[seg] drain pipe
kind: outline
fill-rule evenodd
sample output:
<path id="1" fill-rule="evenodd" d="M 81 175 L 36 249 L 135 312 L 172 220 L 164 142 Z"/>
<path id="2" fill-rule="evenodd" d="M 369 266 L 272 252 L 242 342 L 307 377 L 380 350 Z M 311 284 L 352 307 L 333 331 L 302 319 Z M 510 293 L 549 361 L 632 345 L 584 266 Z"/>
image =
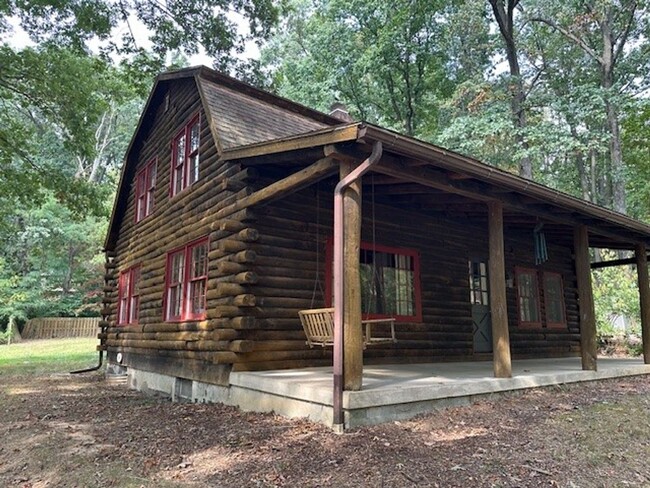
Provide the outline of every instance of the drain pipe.
<path id="1" fill-rule="evenodd" d="M 103 352 L 101 349 L 99 352 L 99 358 L 98 363 L 96 366 L 85 369 L 73 371 L 70 372 L 70 374 L 80 374 L 99 370 L 101 368 L 103 361 Z"/>
<path id="2" fill-rule="evenodd" d="M 344 191 L 353 183 L 364 175 L 374 164 L 378 162 L 383 152 L 382 143 L 378 141 L 374 143 L 371 155 L 336 185 L 334 192 L 334 277 L 334 335 L 333 358 L 333 427 L 335 432 L 342 433 L 344 429 L 344 420 L 342 404 L 343 390 L 343 351 L 344 294 L 344 274 L 345 270 L 344 255 L 344 221 L 345 217 L 343 201 Z"/>

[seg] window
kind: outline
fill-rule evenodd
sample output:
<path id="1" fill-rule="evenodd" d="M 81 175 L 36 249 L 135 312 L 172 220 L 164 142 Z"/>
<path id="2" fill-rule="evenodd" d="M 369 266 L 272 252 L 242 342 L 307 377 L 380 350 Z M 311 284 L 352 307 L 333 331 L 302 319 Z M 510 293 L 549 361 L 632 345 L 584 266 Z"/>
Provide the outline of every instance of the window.
<path id="1" fill-rule="evenodd" d="M 519 324 L 523 327 L 541 327 L 540 311 L 539 306 L 539 290 L 536 270 L 521 268 L 515 268 L 515 272 L 517 284 L 517 290 L 519 317 Z"/>
<path id="2" fill-rule="evenodd" d="M 199 172 L 199 151 L 200 119 L 198 113 L 190 121 L 174 138 L 172 142 L 172 154 L 170 194 L 172 197 L 198 180 Z"/>
<path id="3" fill-rule="evenodd" d="M 566 327 L 564 296 L 563 298 L 563 286 L 562 277 L 559 273 L 543 272 L 543 287 L 545 311 L 546 321 L 547 327 Z"/>
<path id="4" fill-rule="evenodd" d="M 474 305 L 489 305 L 488 282 L 487 267 L 486 262 L 469 260 L 469 267 L 470 293 L 470 303 Z"/>
<path id="5" fill-rule="evenodd" d="M 119 279 L 118 325 L 128 325 L 137 323 L 139 312 L 139 286 L 141 271 L 141 265 L 136 265 L 121 273 Z"/>
<path id="6" fill-rule="evenodd" d="M 153 212 L 154 202 L 154 196 L 156 179 L 157 165 L 157 159 L 155 158 L 149 162 L 137 175 L 136 180 L 136 212 L 135 214 L 136 222 L 140 221 L 151 214 Z"/>
<path id="7" fill-rule="evenodd" d="M 410 322 L 420 322 L 422 318 L 419 270 L 419 255 L 417 251 L 410 249 L 393 248 L 361 242 L 360 256 L 361 300 L 362 312 L 365 318 L 381 318 L 394 317 L 397 321 Z M 333 292 L 332 283 L 333 275 L 332 242 L 330 241 L 327 248 L 328 254 L 327 260 L 329 263 L 326 296 L 331 306 Z"/>
<path id="8" fill-rule="evenodd" d="M 170 252 L 167 257 L 167 269 L 165 302 L 165 320 L 170 321 L 199 320 L 205 319 L 206 305 L 208 238 L 204 238 Z"/>

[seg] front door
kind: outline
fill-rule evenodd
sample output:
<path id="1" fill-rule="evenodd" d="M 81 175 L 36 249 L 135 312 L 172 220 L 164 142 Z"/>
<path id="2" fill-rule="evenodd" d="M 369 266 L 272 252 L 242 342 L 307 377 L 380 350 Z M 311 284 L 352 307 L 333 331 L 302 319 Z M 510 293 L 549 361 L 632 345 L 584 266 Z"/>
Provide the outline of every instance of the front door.
<path id="1" fill-rule="evenodd" d="M 491 315 L 489 303 L 487 264 L 486 260 L 469 260 L 470 299 L 473 328 L 473 339 L 474 353 L 492 353 L 492 336 Z"/>

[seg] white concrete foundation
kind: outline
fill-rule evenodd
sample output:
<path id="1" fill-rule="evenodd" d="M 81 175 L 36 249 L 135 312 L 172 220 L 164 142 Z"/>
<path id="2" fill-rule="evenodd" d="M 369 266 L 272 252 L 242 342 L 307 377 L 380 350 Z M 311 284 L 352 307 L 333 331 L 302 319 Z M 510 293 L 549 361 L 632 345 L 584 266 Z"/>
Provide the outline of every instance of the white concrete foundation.
<path id="1" fill-rule="evenodd" d="M 513 377 L 509 379 L 497 379 L 492 376 L 492 362 L 434 363 L 406 365 L 364 366 L 363 389 L 357 392 L 344 392 L 343 400 L 346 428 L 409 418 L 435 409 L 470 403 L 474 398 L 531 388 L 628 376 L 650 374 L 650 365 L 646 365 L 639 359 L 620 359 L 598 358 L 598 372 L 582 371 L 579 358 L 513 360 Z M 332 367 L 231 373 L 229 388 L 129 368 L 129 387 L 148 392 L 155 391 L 177 398 L 200 402 L 217 402 L 237 406 L 246 411 L 273 412 L 290 417 L 305 417 L 316 422 L 332 426 Z"/>

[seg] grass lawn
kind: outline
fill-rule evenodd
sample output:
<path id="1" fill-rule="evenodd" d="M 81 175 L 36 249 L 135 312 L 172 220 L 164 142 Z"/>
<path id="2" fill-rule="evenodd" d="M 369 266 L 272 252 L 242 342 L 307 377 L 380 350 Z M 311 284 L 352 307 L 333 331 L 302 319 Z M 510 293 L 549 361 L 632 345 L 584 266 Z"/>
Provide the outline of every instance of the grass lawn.
<path id="1" fill-rule="evenodd" d="M 32 340 L 8 345 L 0 345 L 0 377 L 7 375 L 38 375 L 52 373 L 65 373 L 75 369 L 81 369 L 96 365 L 98 360 L 98 354 L 95 349 L 99 339 L 93 338 L 68 338 L 66 339 Z"/>

